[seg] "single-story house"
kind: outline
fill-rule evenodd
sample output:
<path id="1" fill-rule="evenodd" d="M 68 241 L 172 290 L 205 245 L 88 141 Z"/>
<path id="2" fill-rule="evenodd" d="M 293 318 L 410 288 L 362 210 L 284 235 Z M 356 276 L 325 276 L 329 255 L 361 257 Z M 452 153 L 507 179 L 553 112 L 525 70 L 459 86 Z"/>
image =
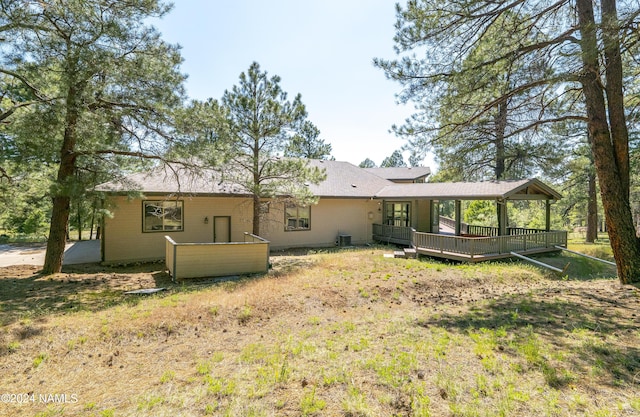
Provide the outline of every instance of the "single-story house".
<path id="1" fill-rule="evenodd" d="M 363 169 L 344 161 L 310 160 L 308 164 L 325 169 L 327 179 L 317 185 L 309 184 L 310 191 L 319 198 L 317 204 L 306 207 L 291 205 L 279 200 L 265 201 L 260 237 L 269 242 L 270 250 L 300 247 L 327 247 L 342 244 L 360 245 L 377 241 L 390 242 L 417 247 L 418 251 L 426 254 L 474 261 L 504 256 L 504 250 L 513 248 L 513 244 L 496 243 L 495 237 L 509 236 L 511 243 L 517 236 L 549 233 L 549 204 L 562 196 L 537 178 L 515 181 L 493 181 L 477 183 L 424 183 L 430 172 L 428 168 Z M 113 216 L 104 218 L 102 248 L 102 258 L 104 262 L 115 263 L 163 259 L 166 255 L 166 239 L 181 243 L 226 242 L 244 242 L 247 232 L 252 230 L 252 198 L 237 184 L 229 183 L 214 175 L 196 176 L 182 169 L 158 170 L 152 172 L 132 174 L 124 181 L 105 183 L 98 188 L 106 194 L 105 204 Z M 500 206 L 511 200 L 523 199 L 547 201 L 547 229 L 543 230 L 510 229 L 506 227 L 506 213 L 497 230 L 471 229 L 461 223 L 460 200 L 494 200 Z M 440 233 L 438 203 L 443 200 L 456 200 L 456 217 L 453 236 Z M 531 242 L 517 243 L 520 251 L 549 250 L 552 244 L 566 244 L 566 233 L 563 238 L 554 235 L 538 238 L 535 245 Z M 479 240 L 469 244 L 469 239 L 482 236 L 494 239 L 487 243 L 491 248 L 478 252 L 474 248 L 483 246 Z M 438 241 L 445 236 L 466 241 Z M 140 197 L 130 197 L 132 191 L 140 192 Z M 423 244 L 421 252 L 418 242 Z"/>

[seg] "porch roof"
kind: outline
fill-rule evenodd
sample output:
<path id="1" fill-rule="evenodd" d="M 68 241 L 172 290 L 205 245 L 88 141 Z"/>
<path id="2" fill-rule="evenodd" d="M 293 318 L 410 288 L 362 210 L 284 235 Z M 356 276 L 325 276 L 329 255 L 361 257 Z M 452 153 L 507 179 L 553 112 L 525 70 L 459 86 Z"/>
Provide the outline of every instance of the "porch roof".
<path id="1" fill-rule="evenodd" d="M 561 198 L 561 194 L 537 179 L 525 179 L 523 180 L 515 180 L 472 182 L 400 184 L 385 187 L 376 194 L 375 198 L 386 199 L 400 199 L 404 198 L 444 200 L 557 200 Z"/>

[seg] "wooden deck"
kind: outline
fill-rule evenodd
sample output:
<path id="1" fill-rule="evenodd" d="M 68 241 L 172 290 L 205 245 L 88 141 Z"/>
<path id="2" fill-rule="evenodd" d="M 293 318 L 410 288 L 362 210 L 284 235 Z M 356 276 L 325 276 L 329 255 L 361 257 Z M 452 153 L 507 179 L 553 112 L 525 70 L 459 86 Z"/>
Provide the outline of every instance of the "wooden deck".
<path id="1" fill-rule="evenodd" d="M 522 254 L 528 254 L 557 251 L 556 246 L 567 247 L 567 231 L 545 231 L 536 229 L 514 228 L 508 228 L 509 235 L 499 236 L 492 228 L 475 226 L 470 226 L 468 231 L 471 236 L 456 236 L 418 232 L 411 228 L 375 224 L 373 230 L 373 239 L 380 242 L 393 243 L 413 247 L 418 254 L 469 262 L 478 262 L 512 257 L 511 252 Z M 486 236 L 479 236 L 482 232 Z"/>

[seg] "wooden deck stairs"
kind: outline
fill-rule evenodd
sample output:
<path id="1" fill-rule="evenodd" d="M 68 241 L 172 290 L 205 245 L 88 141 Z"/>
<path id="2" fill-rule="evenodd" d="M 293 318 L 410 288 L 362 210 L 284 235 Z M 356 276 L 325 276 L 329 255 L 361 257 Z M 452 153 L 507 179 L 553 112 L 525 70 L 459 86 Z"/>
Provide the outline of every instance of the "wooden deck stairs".
<path id="1" fill-rule="evenodd" d="M 411 259 L 415 259 L 417 256 L 417 252 L 415 248 L 405 248 L 402 250 L 398 250 L 394 251 L 393 257 L 396 258 Z"/>

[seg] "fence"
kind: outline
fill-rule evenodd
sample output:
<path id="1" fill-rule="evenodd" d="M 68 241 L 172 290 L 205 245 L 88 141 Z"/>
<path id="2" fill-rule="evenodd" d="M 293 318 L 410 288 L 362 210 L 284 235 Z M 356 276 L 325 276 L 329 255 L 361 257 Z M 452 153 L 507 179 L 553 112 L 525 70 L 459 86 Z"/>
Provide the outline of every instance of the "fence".
<path id="1" fill-rule="evenodd" d="M 373 224 L 373 239 L 382 242 L 389 243 L 393 243 L 405 245 L 411 245 L 415 229 L 408 227 L 377 224 Z"/>
<path id="2" fill-rule="evenodd" d="M 177 243 L 168 236 L 165 236 L 166 242 L 166 266 L 170 273 L 173 280 L 202 277 L 210 277 L 257 273 L 267 272 L 269 267 L 269 241 L 255 235 L 245 233 L 245 242 L 215 243 Z"/>

